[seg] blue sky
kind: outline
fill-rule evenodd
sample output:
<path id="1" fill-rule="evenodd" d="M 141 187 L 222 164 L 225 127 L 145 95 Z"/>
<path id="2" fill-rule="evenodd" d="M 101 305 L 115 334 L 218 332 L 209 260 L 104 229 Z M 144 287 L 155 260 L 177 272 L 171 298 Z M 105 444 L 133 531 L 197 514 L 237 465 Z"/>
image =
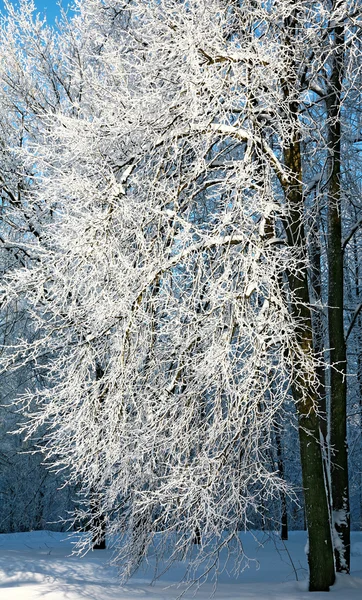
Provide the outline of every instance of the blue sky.
<path id="1" fill-rule="evenodd" d="M 57 0 L 34 0 L 37 9 L 42 16 L 46 15 L 47 19 L 50 23 L 54 23 L 55 18 L 59 15 L 59 7 L 57 4 Z M 62 4 L 65 8 L 73 3 L 72 0 L 62 0 Z M 4 11 L 4 4 L 3 0 L 0 0 L 0 11 Z M 13 5 L 18 5 L 17 0 L 12 0 Z"/>

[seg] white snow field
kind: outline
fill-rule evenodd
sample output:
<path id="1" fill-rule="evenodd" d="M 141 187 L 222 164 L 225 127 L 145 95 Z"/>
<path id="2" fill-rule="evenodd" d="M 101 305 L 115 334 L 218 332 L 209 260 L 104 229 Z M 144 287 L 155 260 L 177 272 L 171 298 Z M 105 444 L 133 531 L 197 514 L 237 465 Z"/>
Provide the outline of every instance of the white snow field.
<path id="1" fill-rule="evenodd" d="M 111 558 L 111 551 L 94 551 L 81 558 L 71 555 L 72 545 L 66 534 L 43 531 L 0 535 L 0 600 L 138 600 L 174 600 L 186 589 L 185 585 L 177 585 L 185 572 L 186 562 L 178 562 L 160 579 L 152 584 L 154 565 L 151 558 L 147 566 L 141 568 L 127 584 L 120 584 L 117 578 L 117 569 L 108 565 Z M 362 600 L 362 532 L 352 532 L 352 576 L 339 576 L 330 593 L 312 593 L 307 592 L 305 547 L 307 535 L 303 532 L 292 532 L 286 545 L 260 532 L 255 534 L 255 538 L 250 534 L 242 534 L 241 538 L 248 556 L 255 556 L 260 564 L 253 563 L 237 577 L 229 576 L 225 571 L 220 574 L 216 592 L 212 582 L 205 583 L 197 591 L 190 589 L 185 592 L 183 599 L 199 598 L 204 600 L 210 597 L 214 591 L 215 600 L 315 600 L 330 598 L 332 600 Z"/>

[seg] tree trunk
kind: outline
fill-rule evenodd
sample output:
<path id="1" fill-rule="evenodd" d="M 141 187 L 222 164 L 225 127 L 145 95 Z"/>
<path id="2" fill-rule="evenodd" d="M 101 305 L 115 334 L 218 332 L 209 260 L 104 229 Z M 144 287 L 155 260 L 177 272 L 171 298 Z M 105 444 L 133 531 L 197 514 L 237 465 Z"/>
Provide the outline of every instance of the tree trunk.
<path id="1" fill-rule="evenodd" d="M 199 527 L 198 526 L 195 528 L 193 542 L 196 545 L 200 545 L 201 543 L 201 532 Z"/>
<path id="2" fill-rule="evenodd" d="M 362 323 L 360 311 L 354 325 L 356 333 L 357 365 L 357 375 L 359 406 L 359 424 L 361 434 L 362 432 Z M 359 256 L 358 247 L 356 237 L 354 237 L 353 244 L 354 266 L 354 288 L 356 300 L 356 309 L 358 312 L 361 301 L 360 279 Z M 359 504 L 360 508 L 359 518 L 359 526 L 362 531 L 362 472 L 360 472 L 359 479 L 359 496 L 360 500 Z M 362 440 L 360 434 L 360 440 L 359 447 L 360 453 L 362 456 Z"/>
<path id="3" fill-rule="evenodd" d="M 288 519 L 286 497 L 286 495 L 283 491 L 281 494 L 281 540 L 288 540 Z M 277 426 L 275 429 L 275 436 L 277 456 L 278 470 L 281 478 L 284 479 L 284 464 L 282 452 L 281 435 Z"/>
<path id="4" fill-rule="evenodd" d="M 315 354 L 321 358 L 322 362 L 316 367 L 316 372 L 318 383 L 319 409 L 320 427 L 323 438 L 325 453 L 325 461 L 327 464 L 327 457 L 328 451 L 327 444 L 328 426 L 326 396 L 326 384 L 325 365 L 323 364 L 324 350 L 326 346 L 326 342 L 324 334 L 324 317 L 321 311 L 317 309 L 313 313 L 312 317 L 313 335 L 313 343 Z M 312 232 L 310 246 L 310 260 L 311 266 L 310 275 L 310 279 L 314 303 L 316 303 L 322 306 L 321 256 L 321 249 L 319 237 L 320 224 L 318 215 L 312 226 Z M 325 467 L 329 469 L 329 464 Z"/>
<path id="5" fill-rule="evenodd" d="M 293 392 L 298 411 L 299 431 L 302 472 L 309 543 L 308 558 L 310 575 L 309 584 L 310 591 L 328 591 L 335 580 L 333 550 L 330 527 L 330 521 L 323 465 L 319 419 L 317 412 L 320 401 L 316 388 L 316 373 L 306 370 L 305 363 L 295 357 L 295 377 Z M 298 323 L 296 334 L 300 351 L 307 359 L 314 354 L 311 316 L 307 272 L 303 259 L 306 249 L 303 221 L 303 211 L 302 172 L 300 144 L 296 132 L 295 137 L 284 151 L 285 164 L 292 175 L 284 188 L 289 215 L 286 226 L 288 244 L 300 251 L 301 263 L 298 273 L 289 273 L 288 277 L 292 298 L 292 311 Z M 291 101 L 290 107 L 297 123 L 298 105 Z"/>
<path id="6" fill-rule="evenodd" d="M 104 515 L 100 513 L 99 500 L 96 492 L 92 491 L 91 496 L 91 510 L 92 518 L 91 527 L 93 532 L 92 543 L 92 550 L 101 550 L 106 549 L 106 523 Z"/>
<path id="7" fill-rule="evenodd" d="M 346 346 L 344 332 L 344 282 L 341 207 L 341 131 L 340 115 L 343 71 L 344 37 L 343 27 L 336 27 L 334 32 L 335 36 L 335 48 L 333 68 L 331 75 L 327 100 L 328 121 L 329 177 L 328 222 L 328 323 L 330 354 L 330 429 L 331 463 L 332 514 L 335 541 L 335 552 L 336 568 L 338 572 L 350 573 L 350 530 L 348 466 L 347 430 Z"/>
<path id="8" fill-rule="evenodd" d="M 309 572 L 309 591 L 328 591 L 335 580 L 334 562 L 329 510 L 323 466 L 319 417 L 317 412 L 320 405 L 317 377 L 312 360 L 314 353 L 310 300 L 306 262 L 307 251 L 304 227 L 304 203 L 302 182 L 303 178 L 299 129 L 299 102 L 291 90 L 295 89 L 299 66 L 294 63 L 294 56 L 291 49 L 290 55 L 291 61 L 290 74 L 283 84 L 284 99 L 290 112 L 292 130 L 290 143 L 284 147 L 284 163 L 289 174 L 288 180 L 281 181 L 285 196 L 287 211 L 285 225 L 288 245 L 299 252 L 300 260 L 299 270 L 288 274 L 289 286 L 291 294 L 291 309 L 297 323 L 296 336 L 296 348 L 293 355 L 295 373 L 292 387 L 298 413 L 299 433 L 302 473 L 309 544 L 308 556 Z M 297 37 L 299 4 L 294 2 L 295 10 L 284 21 L 286 47 L 292 49 Z"/>
<path id="9" fill-rule="evenodd" d="M 324 316 L 318 308 L 312 315 L 313 339 L 314 352 L 323 361 L 316 366 L 317 385 L 317 392 L 319 399 L 318 411 L 321 435 L 321 439 L 325 480 L 327 491 L 327 496 L 331 519 L 331 501 L 330 466 L 330 447 L 328 437 L 328 424 L 327 405 L 326 382 L 326 375 L 325 366 L 323 362 L 326 343 L 324 332 Z M 321 249 L 319 239 L 319 219 L 314 222 L 312 233 L 312 240 L 310 246 L 310 260 L 311 264 L 310 275 L 310 280 L 313 297 L 313 301 L 322 306 L 321 255 Z"/>
<path id="10" fill-rule="evenodd" d="M 96 490 L 92 489 L 91 492 L 90 504 L 92 517 L 91 526 L 93 532 L 92 545 L 92 550 L 102 550 L 106 548 L 106 520 L 104 515 L 101 510 L 99 494 Z M 97 363 L 95 373 L 96 381 L 100 381 L 103 377 L 104 371 L 101 366 Z M 103 400 L 100 396 L 99 401 L 99 410 L 101 412 Z"/>

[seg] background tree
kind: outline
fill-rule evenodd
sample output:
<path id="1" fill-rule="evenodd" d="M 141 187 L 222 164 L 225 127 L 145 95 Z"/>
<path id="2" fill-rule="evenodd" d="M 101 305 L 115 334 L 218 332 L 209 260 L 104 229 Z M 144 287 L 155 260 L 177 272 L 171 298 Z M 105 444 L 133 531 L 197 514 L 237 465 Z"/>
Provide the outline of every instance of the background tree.
<path id="1" fill-rule="evenodd" d="M 77 55 L 75 21 L 71 33 L 67 32 L 66 25 L 57 33 L 36 17 L 34 2 L 21 2 L 17 11 L 12 3 L 6 3 L 7 15 L 2 18 L 1 41 L 0 133 L 1 145 L 0 171 L 1 191 L 0 247 L 1 277 L 19 267 L 30 267 L 40 259 L 32 250 L 32 245 L 41 246 L 43 229 L 51 221 L 51 214 L 45 211 L 41 200 L 32 196 L 38 183 L 35 163 L 26 165 L 21 154 L 24 148 L 36 140 L 41 144 L 47 134 L 46 113 L 56 113 L 61 103 L 64 111 L 72 93 L 76 99 L 79 93 L 79 79 L 75 85 L 76 73 L 62 70 L 64 58 L 64 46 L 69 45 L 68 59 L 73 61 L 73 70 Z M 13 399 L 27 389 L 35 389 L 44 385 L 41 367 L 47 359 L 44 355 L 37 365 L 30 362 L 15 373 L 3 372 L 1 376 L 1 453 L 0 488 L 1 500 L 0 523 L 1 531 L 19 531 L 49 527 L 64 527 L 59 518 L 74 508 L 69 488 L 59 490 L 65 480 L 51 473 L 42 463 L 42 457 L 36 451 L 42 443 L 42 429 L 32 441 L 24 441 L 24 435 L 6 435 L 15 430 L 24 421 Z M 19 298 L 19 303 L 1 309 L 1 344 L 10 346 L 21 337 L 28 343 L 35 343 L 41 333 L 37 328 L 27 301 Z"/>

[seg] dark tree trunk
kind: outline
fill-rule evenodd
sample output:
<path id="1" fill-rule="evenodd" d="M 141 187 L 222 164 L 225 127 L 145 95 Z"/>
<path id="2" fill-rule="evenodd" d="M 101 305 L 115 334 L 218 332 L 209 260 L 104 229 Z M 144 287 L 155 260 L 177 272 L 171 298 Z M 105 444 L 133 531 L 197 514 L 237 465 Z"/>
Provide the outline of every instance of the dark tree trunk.
<path id="1" fill-rule="evenodd" d="M 201 533 L 199 527 L 196 527 L 194 534 L 193 543 L 196 545 L 200 545 L 201 543 Z"/>
<path id="2" fill-rule="evenodd" d="M 92 544 L 92 550 L 101 550 L 106 549 L 106 523 L 104 515 L 100 513 L 99 506 L 99 501 L 96 493 L 94 493 L 91 502 L 92 521 L 91 525 L 93 533 Z"/>
<path id="3" fill-rule="evenodd" d="M 334 562 L 329 510 L 323 466 L 319 417 L 317 412 L 320 405 L 315 367 L 307 364 L 314 353 L 308 277 L 305 261 L 307 251 L 304 227 L 304 218 L 303 177 L 299 131 L 299 102 L 291 92 L 291 88 L 295 89 L 298 76 L 299 65 L 294 64 L 294 54 L 290 51 L 291 65 L 289 77 L 283 84 L 284 99 L 292 117 L 291 124 L 293 128 L 291 140 L 288 146 L 284 147 L 284 160 L 289 176 L 287 180 L 280 176 L 280 181 L 284 191 L 287 208 L 287 215 L 285 225 L 288 243 L 300 256 L 300 265 L 297 272 L 287 273 L 291 295 L 291 309 L 297 323 L 296 338 L 297 346 L 293 355 L 295 373 L 293 383 L 293 393 L 298 413 L 299 433 L 302 473 L 309 544 L 308 558 L 309 570 L 309 591 L 328 591 L 335 580 Z M 284 22 L 286 48 L 292 49 L 298 34 L 298 21 L 299 3 L 295 1 L 293 13 Z"/>
<path id="4" fill-rule="evenodd" d="M 362 325 L 361 314 L 360 311 L 353 325 L 356 329 L 357 359 L 357 378 L 358 386 L 359 408 L 359 422 L 361 434 L 362 434 Z M 360 262 L 357 242 L 355 236 L 353 242 L 354 266 L 354 281 L 357 311 L 359 311 L 359 306 L 361 306 L 360 272 Z M 362 473 L 360 473 L 359 497 L 360 499 L 360 530 L 362 530 Z M 362 442 L 361 438 L 359 446 L 362 455 Z"/>
<path id="5" fill-rule="evenodd" d="M 327 393 L 326 395 L 326 376 L 325 365 L 323 364 L 324 354 L 324 350 L 326 346 L 324 320 L 324 315 L 318 309 L 313 312 L 312 318 L 313 338 L 313 343 L 315 354 L 319 357 L 321 361 L 316 368 L 317 384 L 317 392 L 319 399 L 318 413 L 320 425 L 324 472 L 327 491 L 327 496 L 331 519 L 331 498 L 330 479 L 329 475 L 330 471 L 330 450 L 328 436 Z M 322 306 L 321 255 L 321 250 L 319 238 L 319 217 L 314 223 L 310 248 L 310 261 L 311 265 L 310 274 L 310 281 L 312 289 L 313 301 Z"/>
<path id="6" fill-rule="evenodd" d="M 99 494 L 97 490 L 92 489 L 90 501 L 92 519 L 91 528 L 93 532 L 92 545 L 92 550 L 102 550 L 106 548 L 106 520 L 101 508 Z M 96 366 L 96 381 L 100 381 L 103 377 L 104 371 L 98 363 Z M 99 399 L 99 411 L 101 411 L 103 400 L 100 396 Z"/>
<path id="7" fill-rule="evenodd" d="M 282 491 L 280 501 L 281 499 L 281 540 L 288 540 L 288 518 L 287 509 L 286 494 Z M 281 478 L 284 479 L 284 464 L 282 452 L 281 434 L 277 426 L 275 429 L 275 435 L 277 455 L 278 470 Z"/>
<path id="8" fill-rule="evenodd" d="M 335 548 L 336 568 L 338 572 L 350 573 L 350 527 L 348 471 L 347 428 L 346 348 L 344 332 L 344 281 L 341 208 L 341 123 L 340 119 L 344 50 L 344 34 L 343 27 L 336 27 L 334 32 L 335 38 L 335 47 L 333 68 L 329 84 L 329 93 L 327 99 L 328 121 L 329 134 L 328 138 L 329 160 L 328 243 L 328 323 L 330 354 L 330 434 L 331 456 L 332 524 L 340 541 Z"/>
<path id="9" fill-rule="evenodd" d="M 299 431 L 302 472 L 309 543 L 308 559 L 310 575 L 309 584 L 310 591 L 328 591 L 335 580 L 333 549 L 331 535 L 329 510 L 325 482 L 320 434 L 319 418 L 317 412 L 320 402 L 316 386 L 316 373 L 306 370 L 305 363 L 295 356 L 295 376 L 293 392 L 298 411 Z M 298 104 L 290 101 L 290 109 L 295 117 L 296 129 L 295 138 L 284 151 L 285 164 L 291 174 L 289 181 L 283 185 L 289 214 L 286 226 L 288 244 L 300 251 L 301 261 L 299 273 L 290 273 L 288 277 L 292 298 L 291 309 L 298 322 L 297 341 L 301 354 L 310 357 L 314 354 L 310 305 L 307 273 L 303 258 L 306 251 L 306 246 L 303 219 L 304 206 L 303 201 L 301 153 L 300 144 L 297 135 Z M 284 93 L 288 98 L 288 89 Z"/>
<path id="10" fill-rule="evenodd" d="M 324 321 L 324 317 L 321 311 L 317 309 L 313 313 L 312 318 L 314 351 L 321 359 L 321 364 L 317 366 L 316 372 L 318 383 L 319 408 L 320 426 L 325 449 L 325 459 L 327 459 L 327 440 L 328 428 L 326 398 L 326 382 L 325 367 L 323 363 L 324 354 L 324 350 L 326 346 Z M 321 256 L 321 249 L 319 237 L 319 218 L 318 216 L 313 225 L 310 247 L 310 255 L 311 269 L 310 278 L 314 302 L 322 306 Z"/>

